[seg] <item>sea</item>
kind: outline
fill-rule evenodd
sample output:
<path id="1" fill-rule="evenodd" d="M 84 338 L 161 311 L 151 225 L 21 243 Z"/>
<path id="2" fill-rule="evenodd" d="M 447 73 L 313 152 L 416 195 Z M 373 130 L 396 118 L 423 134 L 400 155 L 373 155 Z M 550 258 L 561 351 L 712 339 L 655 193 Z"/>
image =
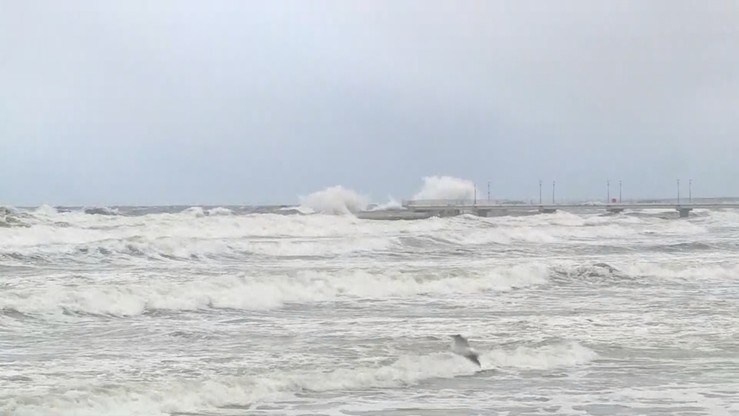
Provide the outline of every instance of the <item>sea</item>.
<path id="1" fill-rule="evenodd" d="M 176 416 L 297 415 L 371 416 L 376 415 L 739 415 L 739 210 L 694 210 L 689 218 L 679 218 L 674 211 L 654 210 L 608 214 L 596 207 L 572 212 L 482 218 L 470 215 L 402 221 L 381 221 L 274 207 L 131 207 L 93 208 L 0 208 L 0 416 L 172 415 Z M 481 367 L 450 351 L 451 335 L 462 334 L 479 354 Z"/>

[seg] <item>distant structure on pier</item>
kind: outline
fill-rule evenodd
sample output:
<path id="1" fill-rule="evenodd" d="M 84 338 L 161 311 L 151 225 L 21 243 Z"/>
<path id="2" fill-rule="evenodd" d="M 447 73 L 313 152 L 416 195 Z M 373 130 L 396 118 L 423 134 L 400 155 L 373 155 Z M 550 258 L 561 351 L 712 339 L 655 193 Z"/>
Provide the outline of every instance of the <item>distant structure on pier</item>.
<path id="1" fill-rule="evenodd" d="M 414 213 L 445 217 L 463 214 L 472 214 L 485 217 L 529 212 L 552 213 L 563 210 L 602 209 L 610 213 L 618 213 L 628 210 L 659 209 L 668 209 L 677 211 L 680 217 L 688 217 L 691 211 L 695 209 L 714 209 L 739 208 L 739 203 L 733 202 L 694 202 L 682 203 L 678 201 L 668 202 L 636 202 L 620 203 L 615 198 L 604 204 L 585 203 L 579 204 L 568 203 L 538 204 L 504 204 L 487 200 L 404 200 L 402 206 L 407 210 Z"/>

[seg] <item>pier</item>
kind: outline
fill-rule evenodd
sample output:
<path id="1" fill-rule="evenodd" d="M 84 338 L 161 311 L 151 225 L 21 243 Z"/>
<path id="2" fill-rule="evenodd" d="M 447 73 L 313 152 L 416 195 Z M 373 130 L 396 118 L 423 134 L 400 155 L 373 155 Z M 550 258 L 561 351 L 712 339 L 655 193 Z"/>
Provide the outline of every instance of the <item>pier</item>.
<path id="1" fill-rule="evenodd" d="M 603 210 L 609 213 L 620 213 L 626 210 L 660 209 L 675 210 L 681 218 L 687 218 L 693 209 L 739 209 L 739 203 L 701 202 L 680 203 L 676 202 L 640 202 L 597 204 L 590 203 L 584 204 L 557 203 L 553 204 L 502 204 L 494 201 L 482 200 L 406 200 L 402 204 L 405 209 L 411 212 L 433 216 L 445 217 L 466 214 L 472 214 L 484 217 L 490 216 L 511 215 L 517 213 L 554 213 L 560 210 Z"/>

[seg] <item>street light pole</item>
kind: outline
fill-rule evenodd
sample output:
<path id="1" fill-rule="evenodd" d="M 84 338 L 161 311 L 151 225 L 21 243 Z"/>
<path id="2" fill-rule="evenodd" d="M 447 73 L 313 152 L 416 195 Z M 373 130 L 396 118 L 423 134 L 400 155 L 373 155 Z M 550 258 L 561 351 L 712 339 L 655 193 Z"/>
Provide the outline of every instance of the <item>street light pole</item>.
<path id="1" fill-rule="evenodd" d="M 677 179 L 677 204 L 680 205 L 680 179 Z"/>
<path id="2" fill-rule="evenodd" d="M 619 203 L 622 203 L 622 182 L 623 181 L 619 180 Z"/>
<path id="3" fill-rule="evenodd" d="M 541 207 L 542 203 L 542 180 L 539 180 L 539 204 Z"/>
<path id="4" fill-rule="evenodd" d="M 607 205 L 610 204 L 610 181 L 608 178 L 607 183 L 607 198 L 606 203 Z"/>
<path id="5" fill-rule="evenodd" d="M 555 191 L 556 181 L 552 181 L 552 203 L 554 206 L 555 202 Z"/>

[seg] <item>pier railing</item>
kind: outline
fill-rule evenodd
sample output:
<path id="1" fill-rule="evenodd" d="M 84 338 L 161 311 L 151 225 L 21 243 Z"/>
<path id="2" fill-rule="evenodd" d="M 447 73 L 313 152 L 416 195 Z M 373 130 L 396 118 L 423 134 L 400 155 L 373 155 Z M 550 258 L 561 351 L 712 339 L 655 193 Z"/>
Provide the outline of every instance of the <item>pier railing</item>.
<path id="1" fill-rule="evenodd" d="M 428 199 L 426 200 L 403 200 L 402 205 L 407 208 L 416 208 L 420 209 L 429 208 L 518 208 L 558 207 L 563 208 L 569 208 L 579 207 L 586 208 L 590 207 L 599 208 L 607 208 L 611 207 L 616 208 L 673 208 L 677 207 L 694 208 L 739 208 L 739 203 L 729 202 L 707 202 L 663 201 L 659 202 L 655 201 L 645 202 L 616 202 L 612 203 L 598 202 L 566 203 L 543 203 L 501 202 L 493 200 L 455 199 Z"/>

